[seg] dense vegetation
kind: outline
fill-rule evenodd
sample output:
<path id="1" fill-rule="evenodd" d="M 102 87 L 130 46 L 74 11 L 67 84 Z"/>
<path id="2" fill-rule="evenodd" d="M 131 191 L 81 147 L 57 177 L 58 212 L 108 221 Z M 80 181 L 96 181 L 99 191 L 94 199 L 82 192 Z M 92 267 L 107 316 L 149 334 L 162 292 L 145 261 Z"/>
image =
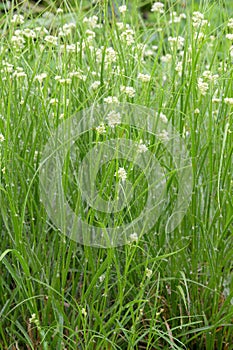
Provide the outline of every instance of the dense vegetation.
<path id="1" fill-rule="evenodd" d="M 233 10 L 230 1 L 166 1 L 154 3 L 150 1 L 127 1 L 119 7 L 117 2 L 55 1 L 1 3 L 0 86 L 0 232 L 1 236 L 0 269 L 0 349 L 149 349 L 182 349 L 233 350 L 233 280 L 232 276 L 233 236 L 233 155 Z M 105 103 L 112 111 L 119 106 L 143 106 L 155 111 L 154 116 L 164 124 L 164 138 L 168 137 L 166 129 L 170 124 L 186 144 L 190 156 L 193 176 L 191 180 L 192 191 L 185 215 L 172 232 L 167 232 L 166 220 L 174 208 L 179 184 L 168 154 L 158 140 L 148 132 L 140 132 L 120 122 L 118 113 L 110 114 L 113 118 L 84 134 L 75 144 L 81 160 L 93 146 L 111 137 L 125 136 L 137 142 L 141 153 L 148 152 L 157 157 L 162 167 L 168 171 L 166 204 L 163 213 L 148 232 L 136 232 L 130 235 L 128 243 L 121 246 L 104 248 L 82 245 L 63 235 L 46 211 L 46 205 L 42 201 L 39 177 L 44 146 L 62 123 L 89 107 Z M 148 188 L 143 170 L 124 159 L 114 160 L 102 167 L 97 177 L 98 187 L 107 200 L 112 196 L 117 186 L 127 179 L 132 181 L 137 200 L 127 213 L 121 211 L 115 216 L 82 206 L 82 218 L 97 227 L 108 227 L 110 219 L 118 225 L 138 216 L 143 209 Z M 83 205 L 77 188 L 76 171 L 67 156 L 62 179 L 66 195 L 74 211 Z"/>

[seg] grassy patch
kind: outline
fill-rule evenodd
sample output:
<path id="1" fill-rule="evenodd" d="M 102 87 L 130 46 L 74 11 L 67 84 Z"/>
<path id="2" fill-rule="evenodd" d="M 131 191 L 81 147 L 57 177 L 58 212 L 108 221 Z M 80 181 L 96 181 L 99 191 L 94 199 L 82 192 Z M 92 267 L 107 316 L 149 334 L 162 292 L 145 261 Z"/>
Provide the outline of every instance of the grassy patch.
<path id="1" fill-rule="evenodd" d="M 7 349 L 201 349 L 233 349 L 232 327 L 233 313 L 233 282 L 232 278 L 233 232 L 232 226 L 233 212 L 232 148 L 233 142 L 233 26 L 231 2 L 223 1 L 166 1 L 162 7 L 149 2 L 126 2 L 127 10 L 109 7 L 106 1 L 93 6 L 81 1 L 63 1 L 58 11 L 54 1 L 35 12 L 32 8 L 12 7 L 1 16 L 0 72 L 0 204 L 1 251 L 0 256 L 0 349 Z M 96 187 L 105 200 L 115 200 L 116 190 L 125 177 L 133 183 L 133 198 L 130 210 L 121 210 L 114 215 L 93 209 L 84 202 L 79 190 L 76 168 L 91 148 L 110 138 L 132 139 L 145 151 L 155 155 L 164 169 L 168 172 L 166 201 L 163 213 L 147 233 L 135 232 L 128 244 L 118 247 L 105 249 L 80 245 L 63 235 L 48 216 L 40 197 L 39 172 L 44 145 L 63 122 L 95 104 L 104 104 L 110 106 L 126 103 L 148 107 L 167 124 L 172 125 L 187 146 L 192 163 L 193 178 L 190 204 L 182 221 L 170 234 L 166 230 L 167 218 L 175 207 L 177 196 L 177 177 L 173 170 L 174 163 L 158 140 L 148 132 L 117 123 L 111 126 L 112 119 L 78 138 L 74 148 L 78 153 L 64 162 L 62 181 L 66 197 L 74 211 L 80 213 L 87 222 L 99 227 L 128 223 L 142 212 L 147 196 L 146 174 L 137 166 L 121 158 L 104 164 L 97 173 Z M 139 8 L 145 5 L 143 12 Z"/>

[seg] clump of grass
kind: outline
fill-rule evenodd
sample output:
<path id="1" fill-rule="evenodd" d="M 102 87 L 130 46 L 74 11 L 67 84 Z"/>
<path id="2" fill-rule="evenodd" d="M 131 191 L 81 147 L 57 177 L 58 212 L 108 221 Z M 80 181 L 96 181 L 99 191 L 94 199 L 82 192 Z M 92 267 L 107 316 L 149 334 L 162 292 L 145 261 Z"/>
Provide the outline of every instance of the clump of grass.
<path id="1" fill-rule="evenodd" d="M 81 3 L 70 3 L 64 0 L 57 12 L 25 17 L 17 6 L 5 14 L 1 24 L 0 68 L 1 72 L 0 135 L 0 225 L 1 229 L 0 344 L 3 349 L 205 349 L 232 349 L 233 290 L 232 269 L 232 235 L 233 203 L 232 178 L 233 84 L 232 73 L 233 45 L 233 24 L 230 3 L 204 1 L 198 4 L 193 1 L 184 8 L 180 2 L 166 2 L 166 6 L 154 4 L 145 22 L 136 7 L 127 2 L 125 7 L 109 14 L 107 0 L 84 12 Z M 118 102 L 144 106 L 154 109 L 162 119 L 172 124 L 187 144 L 192 161 L 193 178 L 191 203 L 183 220 L 171 234 L 166 233 L 163 216 L 158 220 L 152 230 L 143 236 L 140 231 L 131 235 L 129 244 L 116 248 L 103 249 L 79 245 L 61 234 L 48 217 L 40 198 L 39 169 L 44 146 L 56 128 L 78 112 L 97 103 L 113 104 Z M 100 128 L 84 135 L 77 141 L 81 159 L 94 144 L 102 141 L 115 131 L 132 137 L 162 159 L 163 151 L 150 135 L 139 133 L 122 125 L 100 125 Z M 106 198 L 110 198 L 118 180 L 125 180 L 130 173 L 124 173 L 130 165 L 121 160 L 104 165 L 98 174 L 98 188 Z M 63 185 L 74 210 L 78 196 L 74 164 L 67 162 Z M 82 213 L 93 222 L 98 218 L 98 225 L 107 226 L 111 216 L 91 209 Z M 135 191 L 138 197 L 146 188 L 146 180 L 139 168 L 134 170 Z M 176 177 L 170 179 L 170 189 L 166 210 L 172 209 L 176 198 Z M 144 201 L 137 201 L 132 214 L 137 216 L 143 208 Z"/>

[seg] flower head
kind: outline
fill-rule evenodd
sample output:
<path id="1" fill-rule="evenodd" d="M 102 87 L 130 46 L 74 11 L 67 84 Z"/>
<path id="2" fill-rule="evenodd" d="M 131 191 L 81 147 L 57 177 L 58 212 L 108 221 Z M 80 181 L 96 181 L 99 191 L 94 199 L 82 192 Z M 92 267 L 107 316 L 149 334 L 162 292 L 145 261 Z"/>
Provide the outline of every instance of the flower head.
<path id="1" fill-rule="evenodd" d="M 119 6 L 119 12 L 124 14 L 127 10 L 127 9 L 126 5 L 121 5 L 123 6 Z"/>
<path id="2" fill-rule="evenodd" d="M 205 96 L 209 88 L 208 83 L 204 82 L 202 78 L 199 78 L 198 81 L 198 87 L 201 94 L 201 95 Z"/>
<path id="3" fill-rule="evenodd" d="M 109 112 L 106 119 L 108 120 L 108 125 L 112 128 L 114 128 L 116 125 L 121 123 L 121 118 L 120 113 L 115 111 L 110 111 L 112 112 Z"/>
<path id="4" fill-rule="evenodd" d="M 138 233 L 133 232 L 135 233 L 130 234 L 129 238 L 131 243 L 134 242 L 138 242 L 139 238 L 137 234 Z"/>
<path id="5" fill-rule="evenodd" d="M 134 97 L 136 92 L 134 88 L 129 86 L 121 86 L 120 89 L 120 91 L 125 93 L 128 97 L 132 98 Z"/>
<path id="6" fill-rule="evenodd" d="M 118 168 L 120 169 L 115 173 L 115 176 L 119 178 L 123 182 L 125 181 L 127 177 L 127 173 L 123 167 Z"/>
<path id="7" fill-rule="evenodd" d="M 152 77 L 148 74 L 144 74 L 140 73 L 138 75 L 138 79 L 142 81 L 143 82 L 149 82 L 151 78 Z"/>
<path id="8" fill-rule="evenodd" d="M 147 268 L 146 267 L 145 274 L 146 272 L 146 277 L 150 278 L 152 274 L 152 270 Z"/>
<path id="9" fill-rule="evenodd" d="M 146 153 L 144 152 L 148 151 L 148 147 L 144 144 L 142 140 L 141 139 L 138 145 L 138 153 Z"/>
<path id="10" fill-rule="evenodd" d="M 96 127 L 96 130 L 98 134 L 102 134 L 106 133 L 106 131 L 104 123 L 101 123 L 100 125 Z"/>
<path id="11" fill-rule="evenodd" d="M 151 12 L 157 12 L 161 14 L 165 13 L 164 12 L 164 4 L 160 2 L 156 2 L 152 5 Z"/>

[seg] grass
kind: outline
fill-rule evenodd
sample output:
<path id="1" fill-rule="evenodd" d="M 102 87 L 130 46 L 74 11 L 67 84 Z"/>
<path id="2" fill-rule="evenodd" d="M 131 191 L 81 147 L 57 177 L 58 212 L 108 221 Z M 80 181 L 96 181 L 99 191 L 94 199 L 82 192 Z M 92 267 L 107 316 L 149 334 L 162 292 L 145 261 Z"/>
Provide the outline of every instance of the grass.
<path id="1" fill-rule="evenodd" d="M 1 243 L 0 262 L 0 349 L 168 349 L 233 350 L 233 290 L 232 267 L 233 244 L 233 194 L 232 165 L 233 97 L 232 40 L 225 38 L 233 29 L 228 24 L 232 14 L 231 2 L 221 1 L 180 2 L 167 1 L 163 13 L 148 12 L 146 20 L 136 8 L 143 2 L 127 3 L 129 10 L 124 14 L 110 11 L 106 3 L 86 8 L 87 3 L 63 1 L 61 5 L 63 12 L 58 14 L 53 6 L 35 16 L 30 10 L 24 11 L 23 23 L 18 23 L 13 15 L 21 13 L 20 6 L 13 7 L 1 16 L 0 68 L 1 72 L 0 93 L 0 212 Z M 95 128 L 81 135 L 73 147 L 77 154 L 64 159 L 62 182 L 66 197 L 74 211 L 80 212 L 84 220 L 97 228 L 129 223 L 142 212 L 148 193 L 146 174 L 135 163 L 124 158 L 112 160 L 102 166 L 96 177 L 96 186 L 105 200 L 116 200 L 117 187 L 122 185 L 119 169 L 124 168 L 132 185 L 134 200 L 127 208 L 114 214 L 96 210 L 84 203 L 78 188 L 77 169 L 89 150 L 101 142 L 126 135 L 139 145 L 140 139 L 168 173 L 166 200 L 162 209 L 163 213 L 148 232 L 136 232 L 129 243 L 121 246 L 104 248 L 82 245 L 63 235 L 48 215 L 42 202 L 39 175 L 42 164 L 44 147 L 58 126 L 95 104 L 102 104 L 110 96 L 115 96 L 122 106 L 142 106 L 165 116 L 185 142 L 191 158 L 193 176 L 190 202 L 183 220 L 171 233 L 166 232 L 166 223 L 174 208 L 179 187 L 177 175 L 174 171 L 174 163 L 165 147 L 153 134 L 122 123 L 112 128 L 105 122 L 105 133 L 97 132 Z M 207 21 L 193 27 L 194 11 L 200 11 Z M 150 75 L 147 83 L 139 79 L 139 73 Z M 84 20 L 94 15 L 98 16 L 97 24 Z M 173 20 L 183 12 L 185 18 Z M 122 86 L 132 87 L 128 94 Z M 63 26 L 67 23 L 74 23 L 69 28 Z M 110 110 L 118 104 L 108 104 Z M 129 23 L 131 30 L 125 33 Z"/>

